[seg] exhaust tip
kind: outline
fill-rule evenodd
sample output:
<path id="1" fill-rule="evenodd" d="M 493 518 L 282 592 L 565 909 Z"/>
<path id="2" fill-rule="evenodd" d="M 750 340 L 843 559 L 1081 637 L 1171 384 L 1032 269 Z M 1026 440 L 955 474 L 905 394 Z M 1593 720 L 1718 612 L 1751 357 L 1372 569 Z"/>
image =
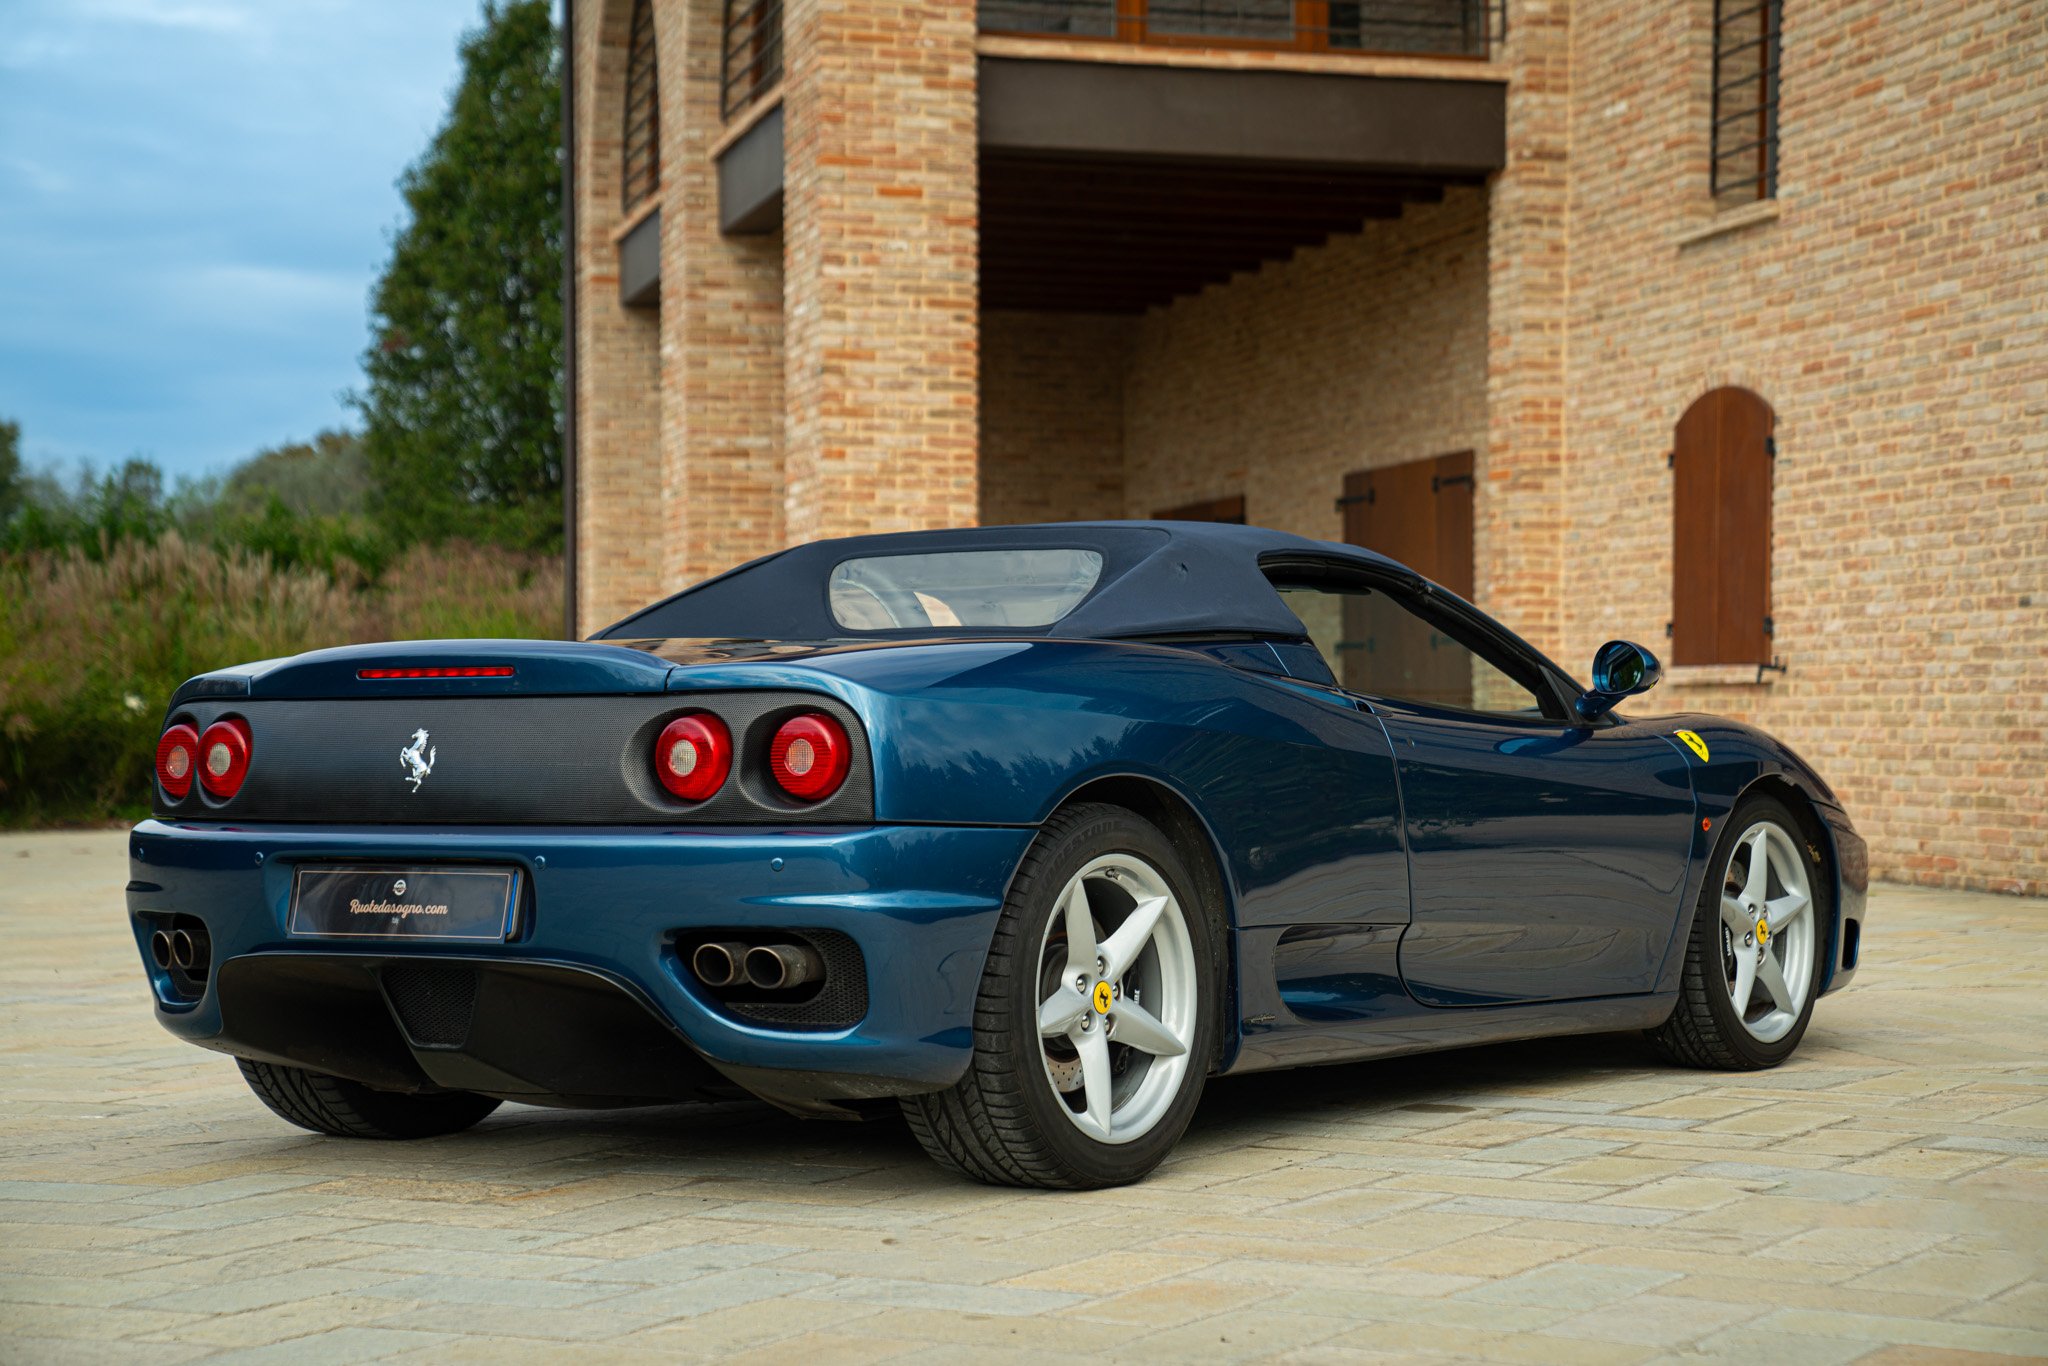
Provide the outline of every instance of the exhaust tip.
<path id="1" fill-rule="evenodd" d="M 735 985 L 745 979 L 743 963 L 748 951 L 745 945 L 725 942 L 710 942 L 698 946 L 691 955 L 691 967 L 696 976 L 707 986 L 719 988 Z"/>
<path id="2" fill-rule="evenodd" d="M 771 945 L 752 948 L 745 955 L 745 973 L 749 982 L 758 988 L 770 990 L 793 988 L 823 979 L 824 965 L 821 956 L 807 945 Z"/>
<path id="3" fill-rule="evenodd" d="M 172 931 L 169 936 L 169 948 L 172 964 L 181 969 L 188 970 L 194 967 L 198 960 L 195 942 L 189 931 L 181 928 Z"/>
<path id="4" fill-rule="evenodd" d="M 167 970 L 172 967 L 174 959 L 173 948 L 170 935 L 162 929 L 153 932 L 149 940 L 149 949 L 152 961 L 160 970 Z"/>

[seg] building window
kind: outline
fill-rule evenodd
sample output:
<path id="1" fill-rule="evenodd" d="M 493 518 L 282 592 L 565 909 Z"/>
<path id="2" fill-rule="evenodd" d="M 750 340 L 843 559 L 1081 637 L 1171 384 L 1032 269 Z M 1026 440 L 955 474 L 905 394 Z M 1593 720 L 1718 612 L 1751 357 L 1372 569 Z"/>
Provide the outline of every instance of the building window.
<path id="1" fill-rule="evenodd" d="M 979 22 L 983 31 L 1105 39 L 1150 44 L 1485 57 L 1498 46 L 1505 32 L 1505 0 L 979 0 Z"/>
<path id="2" fill-rule="evenodd" d="M 1674 473 L 1674 558 L 1670 661 L 1675 665 L 1762 664 L 1771 663 L 1770 568 L 1774 412 L 1766 402 L 1746 389 L 1718 388 L 1694 401 L 1677 424 L 1671 462 Z"/>
<path id="3" fill-rule="evenodd" d="M 1776 197 L 1778 169 L 1780 38 L 1782 0 L 1715 0 L 1711 156 L 1711 191 L 1716 202 L 1731 206 Z"/>
<path id="4" fill-rule="evenodd" d="M 628 214 L 653 195 L 660 185 L 659 102 L 654 21 L 652 0 L 636 0 L 630 22 L 622 137 L 623 153 L 622 210 Z"/>
<path id="5" fill-rule="evenodd" d="M 1214 522 L 1241 525 L 1246 523 L 1245 500 L 1242 494 L 1191 503 L 1154 512 L 1154 520 Z"/>
<path id="6" fill-rule="evenodd" d="M 782 79 L 782 0 L 726 0 L 721 59 L 721 117 L 729 120 L 775 86 Z"/>

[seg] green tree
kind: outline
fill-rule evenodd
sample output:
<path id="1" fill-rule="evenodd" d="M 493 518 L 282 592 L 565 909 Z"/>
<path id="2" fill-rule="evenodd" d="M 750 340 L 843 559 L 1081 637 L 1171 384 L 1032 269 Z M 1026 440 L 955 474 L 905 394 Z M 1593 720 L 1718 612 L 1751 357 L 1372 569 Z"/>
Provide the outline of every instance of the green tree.
<path id="1" fill-rule="evenodd" d="M 292 514 L 308 517 L 351 516 L 364 511 L 371 488 L 360 437 L 351 432 L 328 430 L 320 432 L 309 442 L 292 442 L 261 450 L 230 471 L 217 494 L 222 510 L 230 514 L 261 512 L 272 499 L 283 504 Z"/>
<path id="2" fill-rule="evenodd" d="M 20 426 L 16 421 L 0 421 L 0 532 L 10 523 L 23 500 L 23 480 L 19 449 Z"/>
<path id="3" fill-rule="evenodd" d="M 539 549 L 555 549 L 561 539 L 562 311 L 561 307 L 560 60 L 549 0 L 485 4 L 481 26 L 464 37 L 462 77 L 443 127 L 399 182 L 410 212 L 372 301 L 372 343 L 365 355 L 366 390 L 354 399 L 364 418 L 363 449 L 374 481 L 373 504 L 381 525 L 404 541 L 462 536 Z"/>

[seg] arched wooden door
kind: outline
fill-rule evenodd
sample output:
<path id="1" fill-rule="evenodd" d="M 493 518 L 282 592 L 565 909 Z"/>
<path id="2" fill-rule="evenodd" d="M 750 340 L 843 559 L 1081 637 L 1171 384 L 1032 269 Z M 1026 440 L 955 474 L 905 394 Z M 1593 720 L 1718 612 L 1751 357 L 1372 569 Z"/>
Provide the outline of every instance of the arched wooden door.
<path id="1" fill-rule="evenodd" d="M 1747 389 L 1723 386 L 1700 397 L 1685 412 L 1676 427 L 1673 450 L 1673 609 L 1669 663 L 1680 665 L 1771 663 L 1772 630 L 1770 593 L 1773 440 L 1774 412 L 1762 398 Z"/>

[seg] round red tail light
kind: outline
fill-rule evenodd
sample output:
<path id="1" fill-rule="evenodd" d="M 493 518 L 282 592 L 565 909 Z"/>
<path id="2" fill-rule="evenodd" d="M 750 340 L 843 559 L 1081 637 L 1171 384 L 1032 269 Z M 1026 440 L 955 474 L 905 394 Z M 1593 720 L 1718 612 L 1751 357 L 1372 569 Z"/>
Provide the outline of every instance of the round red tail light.
<path id="1" fill-rule="evenodd" d="M 192 726 L 181 722 L 168 728 L 161 737 L 156 751 L 155 768 L 160 786 L 172 800 L 182 800 L 190 791 L 194 776 L 199 748 L 199 736 Z"/>
<path id="2" fill-rule="evenodd" d="M 730 773 L 733 746 L 728 728 L 717 716 L 706 713 L 695 713 L 672 720 L 662 731 L 655 747 L 655 772 L 666 791 L 685 801 L 703 802 L 720 790 Z"/>
<path id="3" fill-rule="evenodd" d="M 818 801 L 831 795 L 842 785 L 851 764 L 851 744 L 841 723 L 822 713 L 806 713 L 788 720 L 776 732 L 771 745 L 770 766 L 774 779 L 784 792 L 801 801 Z"/>
<path id="4" fill-rule="evenodd" d="M 198 774 L 200 783 L 209 795 L 222 800 L 232 798 L 240 789 L 248 771 L 251 749 L 250 733 L 246 722 L 237 716 L 214 721 L 200 736 L 198 746 Z"/>

